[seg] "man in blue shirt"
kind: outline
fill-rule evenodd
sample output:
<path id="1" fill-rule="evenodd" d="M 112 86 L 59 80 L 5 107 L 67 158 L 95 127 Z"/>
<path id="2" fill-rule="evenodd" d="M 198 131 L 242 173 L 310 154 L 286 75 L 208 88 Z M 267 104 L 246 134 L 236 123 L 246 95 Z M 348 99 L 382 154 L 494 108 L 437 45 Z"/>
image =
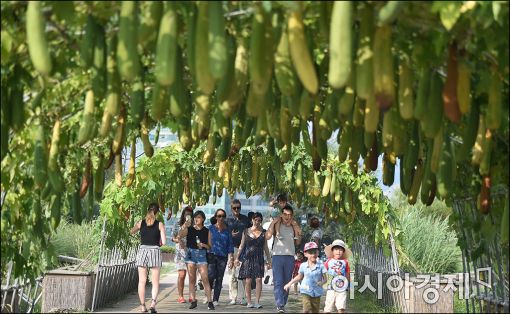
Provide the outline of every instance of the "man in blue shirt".
<path id="1" fill-rule="evenodd" d="M 248 217 L 240 213 L 241 211 L 241 202 L 237 199 L 232 199 L 231 204 L 232 216 L 228 217 L 226 222 L 228 226 L 231 231 L 232 236 L 232 240 L 234 248 L 234 256 L 238 256 L 238 250 L 241 242 L 242 236 L 244 229 L 248 227 L 250 223 Z M 233 305 L 237 303 L 238 294 L 238 290 L 242 291 L 239 304 L 246 304 L 244 296 L 244 287 L 242 283 L 239 286 L 237 276 L 239 268 L 234 265 L 232 269 L 231 278 L 229 286 L 230 304 Z"/>
<path id="2" fill-rule="evenodd" d="M 226 223 L 226 211 L 220 208 L 216 212 L 214 217 L 217 222 L 209 227 L 212 246 L 208 253 L 212 253 L 208 262 L 208 275 L 211 289 L 214 289 L 213 301 L 213 305 L 217 306 L 219 301 L 225 269 L 228 263 L 229 270 L 233 265 L 233 256 L 234 248 L 233 248 L 231 232 Z"/>

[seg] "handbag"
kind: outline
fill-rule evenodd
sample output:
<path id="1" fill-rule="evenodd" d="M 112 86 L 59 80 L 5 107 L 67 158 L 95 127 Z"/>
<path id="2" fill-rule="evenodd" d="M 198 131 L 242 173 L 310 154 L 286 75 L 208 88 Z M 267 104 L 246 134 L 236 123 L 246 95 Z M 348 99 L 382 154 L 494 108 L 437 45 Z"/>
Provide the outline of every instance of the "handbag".
<path id="1" fill-rule="evenodd" d="M 215 253 L 207 252 L 206 255 L 207 263 L 210 264 L 216 264 L 216 258 L 214 254 Z"/>

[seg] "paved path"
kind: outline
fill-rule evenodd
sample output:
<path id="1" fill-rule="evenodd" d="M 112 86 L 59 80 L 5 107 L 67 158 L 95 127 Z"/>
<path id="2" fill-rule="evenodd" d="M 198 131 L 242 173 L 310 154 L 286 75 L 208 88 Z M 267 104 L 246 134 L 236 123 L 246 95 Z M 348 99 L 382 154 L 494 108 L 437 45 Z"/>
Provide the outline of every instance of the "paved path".
<path id="1" fill-rule="evenodd" d="M 204 291 L 198 291 L 197 295 L 198 307 L 192 310 L 189 309 L 189 303 L 182 304 L 177 302 L 178 295 L 177 290 L 177 273 L 173 272 L 161 278 L 160 285 L 160 293 L 158 297 L 159 301 L 156 307 L 157 311 L 161 313 L 178 313 L 187 312 L 191 313 L 198 312 L 213 312 L 207 310 L 207 305 L 202 303 L 205 296 Z M 230 275 L 226 271 L 223 283 L 224 282 L 219 304 L 216 308 L 215 313 L 244 313 L 248 312 L 261 313 L 276 313 L 275 304 L 273 294 L 273 286 L 269 285 L 263 285 L 263 287 L 260 304 L 264 307 L 261 309 L 252 309 L 245 306 L 237 305 L 228 305 L 229 300 L 228 283 L 230 279 Z M 137 293 L 137 291 L 133 291 L 120 300 L 110 304 L 105 307 L 98 309 L 97 313 L 115 313 L 138 312 L 140 308 Z M 286 312 L 291 313 L 302 313 L 301 297 L 298 295 L 293 295 L 292 291 L 286 308 Z M 150 285 L 146 289 L 147 302 L 146 300 L 147 308 L 150 304 Z M 187 299 L 188 296 L 188 279 L 186 277 L 184 294 Z M 321 308 L 324 304 L 324 296 L 321 301 Z M 254 292 L 252 289 L 252 297 L 254 301 Z"/>

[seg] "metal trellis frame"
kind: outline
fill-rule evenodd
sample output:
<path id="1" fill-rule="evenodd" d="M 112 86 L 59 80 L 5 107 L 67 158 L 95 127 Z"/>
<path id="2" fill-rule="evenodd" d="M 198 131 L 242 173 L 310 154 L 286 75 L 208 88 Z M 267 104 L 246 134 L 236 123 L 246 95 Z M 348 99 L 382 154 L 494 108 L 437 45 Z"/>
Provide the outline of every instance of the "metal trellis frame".
<path id="1" fill-rule="evenodd" d="M 466 309 L 467 313 L 481 312 L 509 312 L 509 267 L 508 252 L 503 252 L 500 240 L 500 222 L 491 212 L 486 215 L 482 215 L 477 208 L 476 200 L 471 197 L 459 199 L 454 201 L 453 208 L 459 219 L 457 227 L 460 229 L 459 236 L 464 242 L 462 249 L 463 268 L 470 278 L 469 282 L 470 300 L 466 299 Z M 481 222 L 489 223 L 494 230 L 496 230 L 496 234 L 489 243 L 485 243 L 485 246 L 480 254 L 480 248 L 475 252 L 477 243 L 479 245 L 481 241 L 477 239 L 475 234 L 471 225 L 472 222 L 483 223 Z M 508 191 L 505 187 L 493 190 L 491 196 L 492 210 L 494 210 L 494 206 L 504 206 L 506 198 L 508 198 Z M 482 271 L 488 274 L 488 278 L 479 276 Z M 486 281 L 490 277 L 490 282 Z"/>

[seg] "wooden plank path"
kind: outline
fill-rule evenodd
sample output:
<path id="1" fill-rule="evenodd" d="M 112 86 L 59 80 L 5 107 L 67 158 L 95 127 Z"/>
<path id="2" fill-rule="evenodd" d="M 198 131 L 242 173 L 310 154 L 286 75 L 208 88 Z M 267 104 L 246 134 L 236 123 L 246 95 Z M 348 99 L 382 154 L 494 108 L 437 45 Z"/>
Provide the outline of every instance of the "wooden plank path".
<path id="1" fill-rule="evenodd" d="M 181 313 L 185 312 L 192 313 L 208 312 L 219 313 L 244 313 L 248 312 L 261 313 L 276 313 L 276 308 L 273 293 L 273 286 L 269 285 L 263 285 L 262 293 L 260 302 L 263 307 L 262 309 L 255 309 L 240 305 L 228 305 L 229 300 L 228 283 L 230 279 L 230 275 L 226 272 L 224 277 L 222 290 L 219 303 L 215 311 L 207 311 L 207 304 L 202 304 L 205 294 L 203 290 L 197 292 L 198 307 L 191 310 L 189 308 L 190 303 L 186 303 L 182 304 L 177 302 L 178 295 L 177 290 L 177 273 L 173 272 L 162 277 L 160 281 L 160 293 L 158 297 L 159 301 L 156 307 L 157 311 L 161 313 Z M 97 313 L 113 313 L 138 312 L 140 308 L 137 291 L 133 291 L 121 299 L 97 310 Z M 288 303 L 285 309 L 287 313 L 302 313 L 301 295 L 294 295 L 292 290 L 291 292 Z M 148 308 L 150 305 L 150 295 L 151 287 L 147 285 L 146 292 L 147 299 L 146 302 Z M 188 297 L 188 279 L 186 277 L 184 293 L 186 300 Z M 321 307 L 324 306 L 325 296 L 321 297 Z M 255 300 L 255 294 L 252 289 L 252 300 Z"/>

